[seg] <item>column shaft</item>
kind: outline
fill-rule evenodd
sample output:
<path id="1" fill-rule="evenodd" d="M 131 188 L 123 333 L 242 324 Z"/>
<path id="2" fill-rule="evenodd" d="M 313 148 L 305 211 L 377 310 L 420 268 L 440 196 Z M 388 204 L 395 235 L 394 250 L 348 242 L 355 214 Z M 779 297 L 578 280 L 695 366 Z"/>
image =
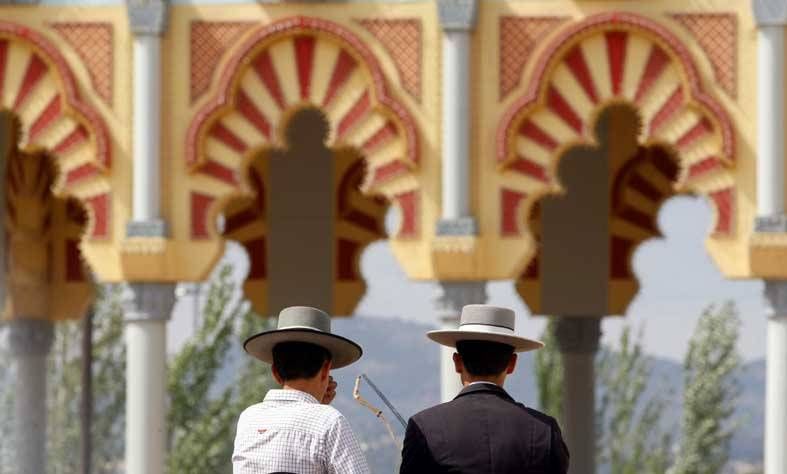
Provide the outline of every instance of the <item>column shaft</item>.
<path id="1" fill-rule="evenodd" d="M 784 211 L 784 154 L 785 150 L 784 133 L 784 70 L 785 64 L 784 25 L 759 26 L 758 33 L 758 73 L 757 138 L 758 155 L 757 162 L 757 204 L 758 216 L 764 217 L 781 215 Z"/>
<path id="2" fill-rule="evenodd" d="M 175 302 L 174 285 L 163 283 L 144 283 L 130 285 L 126 294 L 126 319 L 125 336 L 127 351 L 126 384 L 126 474 L 162 474 L 164 470 L 166 449 L 166 325 Z"/>
<path id="3" fill-rule="evenodd" d="M 595 353 L 562 353 L 562 359 L 564 370 L 564 389 L 563 420 L 566 444 L 569 446 L 571 458 L 570 474 L 591 474 L 595 472 L 596 455 L 595 421 L 595 382 L 594 359 Z"/>
<path id="4" fill-rule="evenodd" d="M 126 393 L 127 398 L 126 409 L 126 445 L 127 473 L 132 474 L 161 474 L 164 463 L 166 445 L 165 441 L 166 347 L 166 320 L 141 320 L 128 322 L 126 326 L 127 362 Z"/>
<path id="5" fill-rule="evenodd" d="M 571 457 L 569 474 L 594 474 L 596 469 L 595 373 L 594 362 L 600 339 L 600 317 L 559 318 L 556 333 L 558 346 L 561 352 L 564 369 L 563 414 L 563 432 Z"/>
<path id="6" fill-rule="evenodd" d="M 785 449 L 787 445 L 787 281 L 765 281 L 766 312 L 768 317 L 767 357 L 765 419 L 765 474 L 787 474 L 787 453 Z"/>
<path id="7" fill-rule="evenodd" d="M 160 38 L 155 35 L 136 35 L 133 42 L 134 66 L 134 78 L 133 99 L 134 103 L 133 124 L 133 202 L 132 217 L 134 221 L 150 221 L 160 218 L 160 105 L 161 101 L 160 74 L 161 65 L 160 50 Z"/>
<path id="8" fill-rule="evenodd" d="M 46 474 L 46 469 L 47 411 L 46 392 L 47 357 L 51 349 L 54 334 L 52 323 L 48 321 L 30 320 L 19 320 L 9 323 L 9 341 L 16 364 L 15 409 L 15 456 L 18 474 Z"/>
<path id="9" fill-rule="evenodd" d="M 766 426 L 766 433 L 765 460 L 766 474 L 787 474 L 787 316 L 769 318 L 768 325 L 766 408 L 765 420 Z"/>
<path id="10" fill-rule="evenodd" d="M 443 160 L 442 179 L 442 219 L 449 220 L 469 216 L 469 174 L 470 128 L 470 97 L 469 84 L 470 30 L 446 30 L 443 37 L 443 63 L 442 78 L 443 130 L 442 153 Z"/>

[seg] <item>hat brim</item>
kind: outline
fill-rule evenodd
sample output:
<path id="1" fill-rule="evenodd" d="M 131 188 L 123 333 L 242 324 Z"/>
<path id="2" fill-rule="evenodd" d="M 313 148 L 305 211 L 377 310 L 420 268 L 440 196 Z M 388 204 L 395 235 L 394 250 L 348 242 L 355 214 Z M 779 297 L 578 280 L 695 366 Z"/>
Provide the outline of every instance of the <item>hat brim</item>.
<path id="1" fill-rule="evenodd" d="M 518 336 L 482 332 L 455 330 L 435 330 L 427 333 L 427 337 L 441 345 L 455 348 L 458 341 L 481 341 L 501 343 L 509 345 L 513 347 L 515 352 L 526 352 L 543 348 L 544 346 L 543 342 Z"/>
<path id="2" fill-rule="evenodd" d="M 332 368 L 336 369 L 348 366 L 360 359 L 363 353 L 362 348 L 354 342 L 344 337 L 315 330 L 297 328 L 266 331 L 249 337 L 243 344 L 244 350 L 252 356 L 264 362 L 273 364 L 273 348 L 278 344 L 284 342 L 297 342 L 310 343 L 322 347 L 331 353 L 332 361 Z"/>

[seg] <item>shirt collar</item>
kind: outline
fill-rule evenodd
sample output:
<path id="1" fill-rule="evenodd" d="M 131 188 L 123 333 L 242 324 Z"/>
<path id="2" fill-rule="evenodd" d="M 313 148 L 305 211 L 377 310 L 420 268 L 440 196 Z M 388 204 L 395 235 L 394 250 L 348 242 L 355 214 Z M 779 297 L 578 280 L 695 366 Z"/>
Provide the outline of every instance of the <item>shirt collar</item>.
<path id="1" fill-rule="evenodd" d="M 479 384 L 484 384 L 493 385 L 497 386 L 498 385 L 493 382 L 489 381 L 476 381 L 469 383 L 468 386 Z"/>
<path id="2" fill-rule="evenodd" d="M 274 401 L 295 402 L 317 404 L 321 403 L 317 399 L 308 393 L 293 389 L 271 389 L 266 393 L 264 400 L 266 402 Z"/>

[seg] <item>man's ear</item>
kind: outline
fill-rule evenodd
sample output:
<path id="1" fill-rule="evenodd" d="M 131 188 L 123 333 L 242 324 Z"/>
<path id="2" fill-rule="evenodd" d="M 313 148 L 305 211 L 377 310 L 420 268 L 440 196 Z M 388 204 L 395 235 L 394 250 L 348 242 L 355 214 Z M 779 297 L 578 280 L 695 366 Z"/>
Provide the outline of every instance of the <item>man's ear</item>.
<path id="1" fill-rule="evenodd" d="M 506 374 L 512 374 L 515 370 L 518 357 L 519 356 L 515 353 L 514 352 L 509 360 L 506 370 Z"/>
<path id="2" fill-rule="evenodd" d="M 272 373 L 274 378 L 279 385 L 284 385 L 284 382 L 275 364 L 273 365 L 272 366 Z"/>
<path id="3" fill-rule="evenodd" d="M 459 353 L 455 352 L 453 355 L 453 360 L 455 367 L 455 371 L 460 374 L 463 373 L 464 367 L 463 361 L 461 356 Z"/>
<path id="4" fill-rule="evenodd" d="M 325 380 L 329 377 L 331 368 L 332 368 L 332 361 L 330 360 L 326 360 L 323 364 L 320 370 L 320 380 Z"/>

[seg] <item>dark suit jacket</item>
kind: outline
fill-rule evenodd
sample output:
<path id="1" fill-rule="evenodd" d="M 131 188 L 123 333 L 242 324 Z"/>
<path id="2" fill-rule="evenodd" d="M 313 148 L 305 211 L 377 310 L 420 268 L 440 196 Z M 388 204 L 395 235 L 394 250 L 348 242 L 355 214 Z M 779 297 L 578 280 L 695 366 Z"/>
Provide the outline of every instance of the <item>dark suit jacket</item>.
<path id="1" fill-rule="evenodd" d="M 568 471 L 569 457 L 568 450 L 562 439 L 561 431 L 555 419 L 514 401 L 503 388 L 490 384 L 474 384 L 464 388 L 454 400 L 423 411 L 412 417 L 408 424 L 404 441 L 400 474 L 435 474 L 439 473 L 494 474 L 564 474 Z"/>

